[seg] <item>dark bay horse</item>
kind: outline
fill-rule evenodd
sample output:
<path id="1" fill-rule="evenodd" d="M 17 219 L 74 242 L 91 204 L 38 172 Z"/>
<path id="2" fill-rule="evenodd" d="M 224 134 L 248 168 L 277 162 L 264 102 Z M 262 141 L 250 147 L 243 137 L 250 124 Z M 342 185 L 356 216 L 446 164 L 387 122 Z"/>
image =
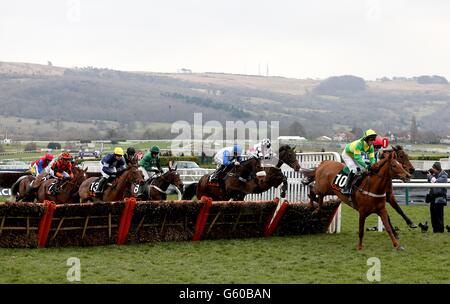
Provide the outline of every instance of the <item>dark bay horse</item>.
<path id="1" fill-rule="evenodd" d="M 63 181 L 59 187 L 59 191 L 57 195 L 49 194 L 49 189 L 52 184 L 57 180 L 55 179 L 50 179 L 43 181 L 37 191 L 37 201 L 40 203 L 44 202 L 44 200 L 48 200 L 53 201 L 56 203 L 79 203 L 78 190 L 81 184 L 85 181 L 87 177 L 86 172 L 88 168 L 84 169 L 84 170 L 74 166 L 73 171 L 74 175 L 73 179 Z M 56 187 L 59 185 L 54 185 L 52 186 Z"/>
<path id="2" fill-rule="evenodd" d="M 163 174 L 154 178 L 150 183 L 144 183 L 142 186 L 148 187 L 143 191 L 144 196 L 140 199 L 147 200 L 167 200 L 167 195 L 166 193 L 167 189 L 171 184 L 175 186 L 179 189 L 182 194 L 184 186 L 179 174 L 176 170 L 176 168 L 172 168 L 169 164 L 169 170 Z"/>
<path id="3" fill-rule="evenodd" d="M 387 187 L 386 194 L 386 200 L 393 208 L 405 221 L 410 228 L 417 228 L 417 226 L 403 211 L 398 203 L 393 191 L 392 180 Z M 414 174 L 415 169 L 411 162 L 410 162 L 408 154 L 403 150 L 402 146 L 398 145 L 392 147 L 392 150 L 385 150 L 383 153 L 384 156 L 391 151 L 395 151 L 397 155 L 397 161 L 402 165 L 405 170 L 411 174 Z M 315 179 L 315 169 L 309 170 L 307 169 L 303 171 L 305 178 L 304 185 L 310 185 L 310 197 L 314 195 L 313 191 L 314 191 L 312 183 Z M 394 230 L 394 233 L 397 239 L 398 237 L 398 233 Z M 389 222 L 392 229 L 393 227 L 389 217 Z"/>
<path id="4" fill-rule="evenodd" d="M 320 212 L 324 197 L 327 195 L 336 195 L 341 200 L 359 212 L 359 237 L 358 250 L 362 250 L 362 242 L 364 234 L 364 227 L 367 216 L 373 213 L 379 215 L 395 248 L 401 249 L 399 244 L 393 233 L 393 230 L 389 224 L 387 210 L 385 206 L 386 200 L 386 190 L 392 178 L 399 178 L 404 181 L 409 179 L 411 176 L 396 159 L 396 151 L 388 154 L 384 158 L 372 166 L 371 172 L 363 177 L 360 186 L 353 185 L 354 189 L 350 197 L 342 194 L 339 189 L 333 188 L 333 182 L 337 174 L 343 169 L 345 165 L 339 162 L 333 161 L 324 161 L 319 165 L 315 171 L 315 175 L 314 194 L 318 196 L 318 205 L 317 212 Z M 310 202 L 314 208 L 312 196 Z"/>
<path id="5" fill-rule="evenodd" d="M 206 195 L 214 200 L 244 200 L 245 195 L 253 193 L 259 185 L 260 181 L 266 174 L 261 165 L 260 159 L 256 157 L 250 157 L 250 158 L 241 162 L 239 166 L 234 166 L 226 175 L 222 181 L 216 182 L 210 182 L 209 179 L 210 174 L 203 175 L 200 179 L 198 183 L 193 183 L 186 187 L 183 199 L 189 200 L 195 195 L 199 198 Z M 261 177 L 257 177 L 257 174 L 261 175 Z"/>
<path id="6" fill-rule="evenodd" d="M 111 186 L 105 185 L 105 189 L 101 197 L 96 196 L 94 192 L 91 189 L 93 183 L 97 181 L 98 177 L 92 177 L 84 181 L 79 188 L 79 196 L 82 203 L 86 202 L 90 200 L 93 201 L 97 199 L 101 199 L 103 201 L 119 201 L 124 199 L 125 197 L 134 196 L 132 189 L 134 185 L 143 182 L 143 177 L 141 172 L 136 164 L 130 164 L 118 177 L 114 179 Z"/>
<path id="7" fill-rule="evenodd" d="M 278 162 L 275 167 L 263 167 L 266 173 L 266 177 L 264 181 L 260 181 L 259 186 L 252 192 L 258 194 L 266 191 L 273 187 L 277 187 L 283 183 L 280 195 L 283 199 L 285 197 L 288 186 L 286 177 L 281 170 L 281 167 L 284 162 L 286 164 L 298 172 L 300 169 L 300 165 L 296 157 L 295 150 L 288 145 L 284 145 L 279 148 L 279 153 Z"/>

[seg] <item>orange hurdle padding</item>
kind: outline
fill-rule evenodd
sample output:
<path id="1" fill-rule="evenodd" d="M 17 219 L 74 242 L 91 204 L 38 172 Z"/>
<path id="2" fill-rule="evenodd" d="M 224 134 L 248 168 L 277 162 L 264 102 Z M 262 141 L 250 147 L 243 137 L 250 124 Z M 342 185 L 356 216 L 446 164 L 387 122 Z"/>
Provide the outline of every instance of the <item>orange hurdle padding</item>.
<path id="1" fill-rule="evenodd" d="M 135 206 L 136 206 L 136 200 L 135 196 L 130 198 L 125 198 L 124 203 L 125 201 L 125 207 L 122 213 L 119 226 L 118 233 L 117 245 L 123 245 L 126 241 L 131 223 L 132 218 Z"/>
<path id="2" fill-rule="evenodd" d="M 203 233 L 206 222 L 209 215 L 209 210 L 212 204 L 212 199 L 208 197 L 202 195 L 201 200 L 203 203 L 204 201 L 204 205 L 199 214 L 197 218 L 195 232 L 193 237 L 193 241 L 197 241 L 201 240 L 201 237 Z"/>
<path id="3" fill-rule="evenodd" d="M 267 224 L 265 228 L 264 236 L 267 237 L 272 235 L 275 231 L 282 217 L 283 216 L 288 205 L 289 204 L 287 200 L 286 200 L 282 202 L 279 201 L 279 198 L 275 198 L 273 201 L 278 203 L 278 205 L 272 217 Z"/>
<path id="4" fill-rule="evenodd" d="M 54 212 L 56 208 L 56 204 L 52 201 L 49 201 L 45 200 L 43 204 L 45 206 L 46 210 L 42 217 L 41 218 L 38 229 L 38 246 L 41 248 L 45 247 L 46 245 L 47 240 L 48 236 L 50 230 Z"/>

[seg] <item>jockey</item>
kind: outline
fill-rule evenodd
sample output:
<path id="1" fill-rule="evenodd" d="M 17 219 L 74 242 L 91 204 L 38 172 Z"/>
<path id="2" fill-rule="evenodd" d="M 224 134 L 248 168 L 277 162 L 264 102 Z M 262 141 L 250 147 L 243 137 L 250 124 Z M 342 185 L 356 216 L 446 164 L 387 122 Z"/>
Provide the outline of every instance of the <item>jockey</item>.
<path id="1" fill-rule="evenodd" d="M 344 150 L 342 153 L 342 157 L 345 163 L 350 170 L 347 180 L 347 182 L 342 192 L 345 195 L 351 195 L 351 187 L 353 180 L 357 173 L 362 170 L 370 170 L 370 166 L 376 162 L 374 154 L 374 149 L 373 144 L 377 136 L 376 132 L 371 129 L 365 131 L 363 137 L 351 143 L 346 145 Z M 361 153 L 367 153 L 370 163 L 366 164 L 363 159 Z"/>
<path id="2" fill-rule="evenodd" d="M 31 168 L 31 173 L 36 177 L 42 173 L 47 167 L 54 158 L 55 157 L 51 154 L 48 153 L 44 156 L 33 162 L 32 161 Z"/>
<path id="3" fill-rule="evenodd" d="M 136 154 L 136 152 L 134 147 L 128 147 L 124 156 L 126 165 L 128 166 L 134 161 Z"/>
<path id="4" fill-rule="evenodd" d="M 64 179 L 71 179 L 75 176 L 74 175 L 72 171 L 72 159 L 73 159 L 72 155 L 68 152 L 64 152 L 60 154 L 56 160 L 53 160 L 50 166 L 49 173 L 51 176 L 57 179 L 57 183 L 58 184 L 53 187 L 53 195 L 56 195 L 59 187 L 60 182 Z"/>
<path id="5" fill-rule="evenodd" d="M 383 138 L 379 136 L 377 136 L 373 144 L 374 150 L 374 156 L 376 161 L 378 161 L 383 153 L 384 140 L 385 142 L 386 140 L 386 146 L 390 145 L 387 138 Z M 370 163 L 370 159 L 368 157 L 366 153 L 364 153 L 364 161 L 368 164 Z"/>
<path id="6" fill-rule="evenodd" d="M 160 152 L 160 148 L 157 146 L 153 146 L 150 151 L 150 152 L 145 155 L 139 162 L 140 168 L 139 168 L 142 172 L 144 176 L 144 180 L 146 181 L 153 177 L 154 175 L 158 173 L 162 173 L 163 171 L 160 164 L 160 158 L 159 156 Z"/>
<path id="7" fill-rule="evenodd" d="M 267 159 L 271 159 L 273 155 L 273 152 L 271 147 L 271 143 L 270 139 L 266 138 L 260 142 L 255 145 L 254 145 L 253 149 L 256 156 L 262 160 Z"/>
<path id="8" fill-rule="evenodd" d="M 96 192 L 96 194 L 101 194 L 103 191 L 104 185 L 109 181 L 113 180 L 116 176 L 118 174 L 125 170 L 125 163 L 124 152 L 121 147 L 116 147 L 113 153 L 108 154 L 102 158 L 101 162 L 102 166 L 102 177 L 99 182 Z"/>
<path id="9" fill-rule="evenodd" d="M 382 137 L 378 136 L 377 136 L 373 144 L 374 148 L 374 152 L 376 161 L 378 161 L 383 152 L 384 142 L 385 140 L 386 142 L 386 148 L 389 144 L 388 139 L 386 138 L 383 139 Z"/>
<path id="10" fill-rule="evenodd" d="M 224 172 L 232 165 L 239 165 L 242 160 L 242 148 L 237 144 L 235 144 L 231 147 L 227 147 L 223 148 L 216 153 L 214 157 L 214 160 L 217 165 L 217 170 L 212 173 L 210 177 L 210 181 L 216 180 L 219 176 L 220 173 Z"/>
<path id="11" fill-rule="evenodd" d="M 49 172 L 51 176 L 58 179 L 67 178 L 73 178 L 74 176 L 72 170 L 72 159 L 73 159 L 72 155 L 68 152 L 64 152 L 60 154 L 60 155 L 55 161 L 51 163 L 51 166 Z"/>
<path id="12" fill-rule="evenodd" d="M 36 177 L 29 188 L 27 190 L 26 195 L 30 195 L 39 188 L 39 187 L 44 180 L 45 176 L 49 173 L 50 168 L 54 161 L 54 156 L 51 154 L 47 153 L 45 156 L 31 163 L 31 171 L 32 175 Z"/>

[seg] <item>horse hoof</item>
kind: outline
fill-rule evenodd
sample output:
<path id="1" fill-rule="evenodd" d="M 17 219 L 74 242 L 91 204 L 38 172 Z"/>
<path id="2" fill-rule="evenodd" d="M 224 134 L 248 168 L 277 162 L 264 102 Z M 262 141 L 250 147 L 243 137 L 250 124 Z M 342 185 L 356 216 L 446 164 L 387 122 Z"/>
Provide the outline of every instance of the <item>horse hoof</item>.
<path id="1" fill-rule="evenodd" d="M 361 247 L 359 244 L 357 247 L 358 252 L 359 250 L 360 252 L 363 248 L 362 244 Z"/>
<path id="2" fill-rule="evenodd" d="M 406 249 L 404 247 L 399 245 L 399 246 L 396 247 L 397 251 L 403 251 Z"/>
<path id="3" fill-rule="evenodd" d="M 408 225 L 410 226 L 409 227 L 414 229 L 418 227 L 416 224 L 412 223 Z"/>

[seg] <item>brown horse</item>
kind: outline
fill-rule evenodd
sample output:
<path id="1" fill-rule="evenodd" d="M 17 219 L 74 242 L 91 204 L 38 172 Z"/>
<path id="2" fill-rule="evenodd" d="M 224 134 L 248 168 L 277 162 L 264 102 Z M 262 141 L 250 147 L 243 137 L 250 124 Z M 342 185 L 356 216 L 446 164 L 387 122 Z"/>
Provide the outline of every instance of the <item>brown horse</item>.
<path id="1" fill-rule="evenodd" d="M 344 164 L 334 161 L 323 161 L 316 170 L 315 175 L 314 193 L 318 196 L 318 205 L 317 212 L 320 212 L 324 197 L 327 195 L 337 195 L 339 199 L 359 211 L 359 237 L 358 250 L 362 250 L 362 243 L 364 232 L 364 227 L 365 221 L 368 215 L 375 213 L 379 215 L 395 248 L 400 249 L 401 248 L 393 233 L 391 226 L 388 221 L 388 214 L 385 206 L 386 200 L 386 190 L 392 178 L 398 177 L 403 180 L 408 180 L 411 176 L 396 159 L 396 152 L 386 154 L 388 155 L 372 166 L 371 172 L 362 177 L 360 186 L 352 185 L 354 189 L 350 197 L 342 194 L 339 188 L 336 188 L 333 183 L 338 173 L 344 168 Z M 310 202 L 313 209 L 314 207 L 312 196 Z"/>
<path id="2" fill-rule="evenodd" d="M 32 202 L 34 201 L 36 197 L 36 193 L 34 191 L 30 191 L 31 186 L 31 182 L 35 180 L 35 176 L 31 175 L 26 175 L 22 176 L 12 185 L 11 190 L 11 199 L 10 197 L 11 202 L 21 201 L 28 202 Z"/>
<path id="3" fill-rule="evenodd" d="M 403 211 L 398 203 L 393 190 L 392 180 L 391 180 L 386 190 L 386 199 L 387 201 L 399 215 L 403 216 L 402 217 L 410 228 L 417 228 L 417 226 Z M 408 155 L 399 144 L 398 146 L 392 147 L 392 151 L 396 152 L 398 162 L 402 165 L 405 170 L 411 174 L 416 170 L 410 161 Z M 390 151 L 384 151 L 381 159 L 387 155 Z M 394 234 L 398 240 L 398 234 L 394 229 Z M 389 217 L 389 224 L 393 227 Z"/>
<path id="4" fill-rule="evenodd" d="M 197 198 L 201 198 L 203 196 L 207 196 L 215 200 L 243 200 L 246 195 L 252 193 L 256 190 L 259 185 L 261 178 L 255 175 L 259 172 L 265 172 L 261 166 L 261 162 L 259 158 L 251 157 L 250 158 L 241 162 L 239 166 L 234 166 L 219 183 L 215 182 L 210 182 L 209 179 L 210 174 L 207 174 L 201 177 L 198 183 L 191 184 L 186 190 L 189 188 L 189 192 L 183 196 L 183 199 L 191 199 L 193 195 L 191 190 L 196 189 L 196 194 Z"/>
<path id="5" fill-rule="evenodd" d="M 179 174 L 176 170 L 176 168 L 172 168 L 169 164 L 169 170 L 163 174 L 151 180 L 150 183 L 146 182 L 142 186 L 147 188 L 143 192 L 143 197 L 140 199 L 147 200 L 167 200 L 167 195 L 166 193 L 167 189 L 171 184 L 175 186 L 179 189 L 182 194 L 184 186 Z"/>
<path id="6" fill-rule="evenodd" d="M 393 190 L 392 180 L 387 187 L 386 194 L 386 200 L 397 213 L 403 218 L 410 228 L 417 228 L 417 226 L 403 211 L 398 203 Z M 396 152 L 398 162 L 402 165 L 405 170 L 411 174 L 414 174 L 415 169 L 411 162 L 410 162 L 408 154 L 403 150 L 402 146 L 398 145 L 392 147 L 392 150 L 385 150 L 380 158 L 380 159 L 387 155 L 387 153 L 394 151 Z M 302 171 L 305 176 L 304 181 L 302 181 L 305 185 L 309 185 L 310 195 L 310 199 L 311 197 L 315 198 L 313 183 L 315 179 L 315 172 L 316 168 L 313 169 L 303 169 Z M 393 230 L 396 238 L 399 239 L 397 231 Z M 388 219 L 392 229 L 394 229 L 389 216 Z"/>
<path id="7" fill-rule="evenodd" d="M 39 187 L 37 191 L 37 201 L 40 203 L 44 202 L 44 200 L 48 200 L 53 201 L 57 203 L 79 203 L 78 190 L 81 184 L 85 181 L 87 177 L 86 172 L 88 168 L 84 169 L 84 170 L 74 166 L 73 171 L 74 175 L 73 179 L 63 180 L 60 185 L 54 183 L 57 179 L 49 179 L 44 181 Z M 55 187 L 59 187 L 59 191 L 57 195 L 49 194 L 49 189 L 52 185 Z"/>
<path id="8" fill-rule="evenodd" d="M 280 195 L 283 199 L 285 197 L 288 186 L 287 179 L 281 170 L 281 167 L 284 162 L 286 164 L 298 172 L 300 170 L 300 166 L 296 156 L 295 150 L 288 145 L 282 145 L 279 150 L 279 156 L 277 165 L 274 167 L 263 167 L 266 172 L 266 177 L 263 182 L 260 182 L 257 188 L 252 192 L 258 194 L 266 191 L 273 187 L 277 187 L 283 183 Z"/>
<path id="9" fill-rule="evenodd" d="M 136 164 L 132 164 L 127 167 L 127 169 L 120 173 L 120 174 L 113 182 L 111 186 L 106 185 L 103 193 L 100 198 L 92 189 L 94 182 L 97 182 L 98 177 L 92 177 L 84 181 L 79 188 L 79 196 L 82 203 L 89 201 L 93 201 L 97 199 L 101 199 L 103 201 L 117 201 L 122 200 L 126 197 L 134 196 L 132 189 L 134 185 L 143 182 L 143 177 L 141 172 Z"/>

